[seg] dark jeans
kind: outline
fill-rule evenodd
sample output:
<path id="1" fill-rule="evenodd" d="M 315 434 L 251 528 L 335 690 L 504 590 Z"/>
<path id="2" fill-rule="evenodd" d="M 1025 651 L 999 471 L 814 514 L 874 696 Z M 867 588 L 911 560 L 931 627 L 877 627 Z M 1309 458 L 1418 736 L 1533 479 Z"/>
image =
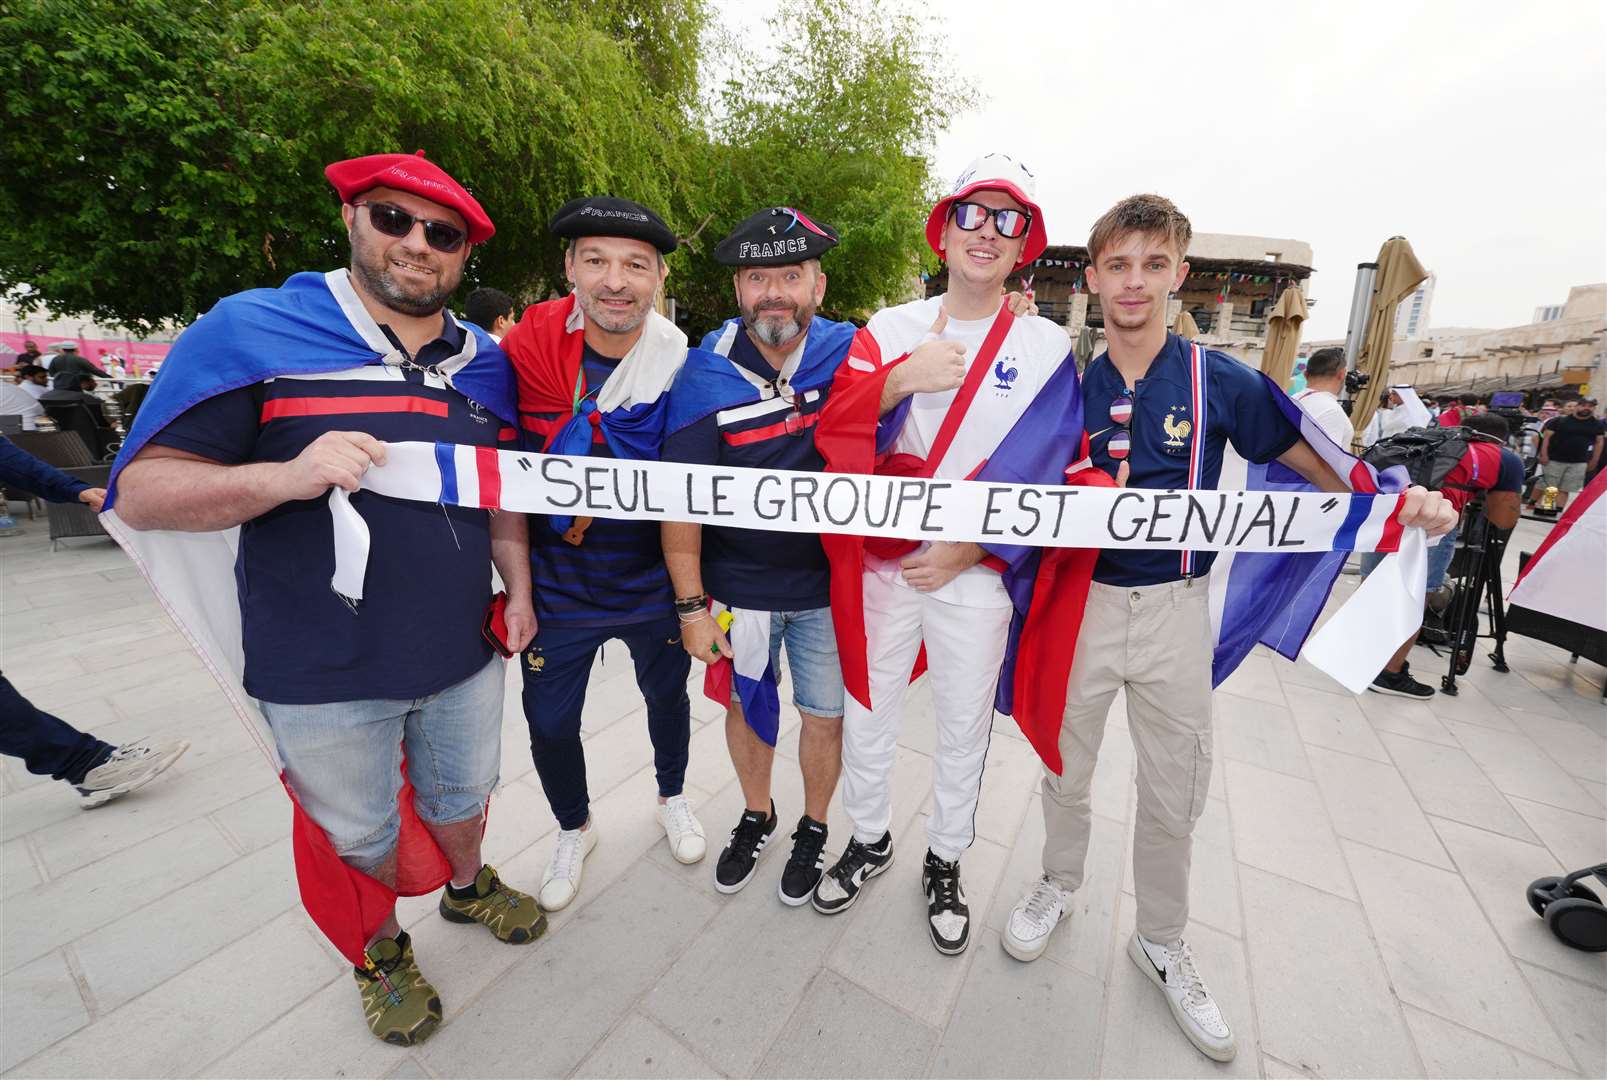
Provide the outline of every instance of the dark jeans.
<path id="1" fill-rule="evenodd" d="M 691 659 L 681 646 L 678 620 L 673 615 L 665 620 L 623 627 L 573 627 L 544 621 L 522 658 L 523 685 L 522 702 L 530 732 L 532 756 L 546 796 L 562 829 L 579 829 L 588 820 L 589 802 L 581 728 L 582 710 L 596 652 L 609 639 L 624 641 L 634 662 L 637 684 L 646 701 L 648 733 L 653 746 L 659 794 L 666 798 L 683 792 L 690 732 L 690 701 L 686 689 Z"/>
<path id="2" fill-rule="evenodd" d="M 72 727 L 60 719 L 37 708 L 24 698 L 4 676 L 0 674 L 0 753 L 23 759 L 29 772 L 44 775 L 76 785 L 81 784 L 86 774 L 109 758 L 114 747 Z"/>

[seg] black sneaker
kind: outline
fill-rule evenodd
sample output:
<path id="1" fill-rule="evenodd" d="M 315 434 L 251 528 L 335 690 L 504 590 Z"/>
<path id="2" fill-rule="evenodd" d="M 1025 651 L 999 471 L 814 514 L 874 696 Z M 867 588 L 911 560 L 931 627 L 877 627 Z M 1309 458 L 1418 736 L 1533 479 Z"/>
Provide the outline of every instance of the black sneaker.
<path id="1" fill-rule="evenodd" d="M 1367 688 L 1372 692 L 1421 700 L 1432 699 L 1435 694 L 1435 689 L 1412 678 L 1407 667 L 1396 673 L 1381 671 Z"/>
<path id="2" fill-rule="evenodd" d="M 969 911 L 960 877 L 959 861 L 946 862 L 938 858 L 929 850 L 926 855 L 922 875 L 922 887 L 928 901 L 929 932 L 935 948 L 946 955 L 955 955 L 965 951 L 969 940 Z"/>
<path id="3" fill-rule="evenodd" d="M 731 832 L 731 840 L 721 853 L 716 866 L 716 890 L 728 894 L 737 892 L 748 884 L 756 870 L 759 857 L 777 827 L 778 822 L 772 801 L 768 817 L 760 812 L 748 810 L 743 813 L 737 825 Z"/>
<path id="4" fill-rule="evenodd" d="M 808 902 L 823 874 L 824 861 L 823 850 L 828 832 L 826 825 L 805 815 L 799 819 L 797 829 L 792 836 L 795 845 L 783 872 L 778 892 L 780 900 L 788 906 L 800 906 Z"/>
<path id="5" fill-rule="evenodd" d="M 868 845 L 851 838 L 844 853 L 834 866 L 821 877 L 813 892 L 812 902 L 816 910 L 824 914 L 835 914 L 852 906 L 866 881 L 884 871 L 890 863 L 893 852 L 890 832 L 886 832 L 874 845 Z"/>

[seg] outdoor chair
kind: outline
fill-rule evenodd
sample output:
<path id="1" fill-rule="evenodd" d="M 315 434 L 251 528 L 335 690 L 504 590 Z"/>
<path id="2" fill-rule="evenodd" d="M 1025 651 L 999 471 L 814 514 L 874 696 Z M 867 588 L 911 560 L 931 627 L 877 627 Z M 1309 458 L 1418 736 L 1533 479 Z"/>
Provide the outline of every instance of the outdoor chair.
<path id="1" fill-rule="evenodd" d="M 35 457 L 59 468 L 93 465 L 93 458 L 83 441 L 75 432 L 21 431 L 8 437 L 13 444 Z M 3 493 L 8 500 L 26 502 L 30 520 L 37 518 L 37 509 L 43 502 L 29 493 L 7 487 Z"/>
<path id="2" fill-rule="evenodd" d="M 58 431 L 76 433 L 99 462 L 110 462 L 122 443 L 114 429 L 102 427 L 89 409 L 81 404 L 55 404 L 45 401 L 43 405 L 46 413 L 56 425 Z"/>
<path id="3" fill-rule="evenodd" d="M 95 511 L 83 503 L 58 503 L 50 502 L 46 507 L 52 551 L 57 550 L 61 540 L 76 537 L 107 536 Z M 61 470 L 93 487 L 105 487 L 110 479 L 111 465 L 92 465 L 79 467 L 69 467 Z"/>
<path id="4" fill-rule="evenodd" d="M 0 435 L 10 435 L 24 430 L 23 417 L 18 414 L 0 414 Z"/>

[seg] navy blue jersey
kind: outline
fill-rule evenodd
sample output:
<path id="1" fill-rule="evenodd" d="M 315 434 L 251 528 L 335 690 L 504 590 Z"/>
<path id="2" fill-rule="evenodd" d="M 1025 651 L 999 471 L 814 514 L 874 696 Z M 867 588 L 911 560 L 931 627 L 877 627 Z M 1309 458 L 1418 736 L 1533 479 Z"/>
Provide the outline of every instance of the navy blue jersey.
<path id="1" fill-rule="evenodd" d="M 430 504 L 358 491 L 350 500 L 370 528 L 371 545 L 362 600 L 354 612 L 331 590 L 334 567 L 333 529 L 327 497 L 287 502 L 242 525 L 236 568 L 244 644 L 244 689 L 258 699 L 289 705 L 374 699 L 407 700 L 442 691 L 480 670 L 492 654 L 480 631 L 492 591 L 488 512 L 481 509 Z M 502 422 L 433 376 L 378 364 L 320 375 L 284 377 L 219 394 L 193 406 L 151 438 L 152 443 L 183 450 L 226 465 L 292 459 L 328 431 L 363 431 L 383 441 L 434 441 L 493 446 L 501 435 Z M 449 358 L 462 348 L 464 330 L 448 319 L 443 336 L 420 350 L 415 360 L 425 367 Z"/>
<path id="2" fill-rule="evenodd" d="M 1193 428 L 1188 342 L 1171 333 L 1128 399 L 1131 405 L 1128 487 L 1187 490 L 1191 441 L 1201 436 Z M 1278 457 L 1300 440 L 1300 432 L 1281 412 L 1261 374 L 1223 353 L 1206 351 L 1206 390 L 1209 406 L 1201 488 L 1215 487 L 1220 475 L 1224 448 L 1229 442 L 1244 459 L 1260 465 Z M 1121 462 L 1110 457 L 1111 436 L 1122 428 L 1110 418 L 1110 406 L 1124 395 L 1126 383 L 1105 352 L 1088 364 L 1081 383 L 1093 464 L 1115 478 Z M 1103 550 L 1094 571 L 1094 581 L 1119 586 L 1139 586 L 1166 582 L 1182 578 L 1178 551 Z M 1215 552 L 1199 552 L 1195 559 L 1195 576 L 1204 576 L 1214 562 Z"/>
<path id="3" fill-rule="evenodd" d="M 829 606 L 829 566 L 817 534 L 807 532 L 769 531 L 703 525 L 701 567 L 705 592 L 728 606 L 771 611 L 807 610 Z M 668 435 L 662 458 L 680 462 L 773 470 L 824 472 L 824 461 L 814 445 L 815 426 L 826 400 L 828 385 L 714 412 Z M 733 336 L 728 359 L 763 379 L 772 382 L 779 374 L 743 331 Z"/>
<path id="4" fill-rule="evenodd" d="M 579 545 L 568 543 L 543 516 L 532 515 L 530 525 L 533 582 L 538 621 L 589 627 L 638 624 L 668 617 L 673 610 L 671 585 L 664 565 L 659 522 L 594 518 L 583 531 Z M 588 343 L 582 350 L 585 384 L 595 395 L 620 361 L 596 353 Z M 597 429 L 593 429 L 592 458 L 616 457 Z M 533 450 L 545 450 L 545 440 L 526 429 L 526 437 Z M 537 419 L 550 420 L 558 414 L 534 414 Z"/>

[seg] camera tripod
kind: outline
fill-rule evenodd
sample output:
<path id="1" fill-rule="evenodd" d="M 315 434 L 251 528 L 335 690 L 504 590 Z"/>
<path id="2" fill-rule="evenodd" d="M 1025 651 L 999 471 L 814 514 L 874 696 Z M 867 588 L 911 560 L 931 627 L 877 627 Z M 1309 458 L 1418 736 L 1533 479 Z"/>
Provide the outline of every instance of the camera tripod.
<path id="1" fill-rule="evenodd" d="M 1452 697 L 1458 694 L 1457 677 L 1467 673 L 1480 636 L 1493 638 L 1494 650 L 1488 654 L 1495 670 L 1504 673 L 1510 671 L 1504 657 L 1506 615 L 1502 595 L 1500 568 L 1510 531 L 1496 528 L 1483 516 L 1484 499 L 1471 500 L 1464 508 L 1458 539 L 1459 546 L 1448 574 L 1459 578 L 1450 604 L 1443 616 L 1450 652 L 1448 671 L 1441 681 L 1440 691 Z M 1479 635 L 1479 611 L 1481 606 L 1489 608 L 1491 634 Z"/>

